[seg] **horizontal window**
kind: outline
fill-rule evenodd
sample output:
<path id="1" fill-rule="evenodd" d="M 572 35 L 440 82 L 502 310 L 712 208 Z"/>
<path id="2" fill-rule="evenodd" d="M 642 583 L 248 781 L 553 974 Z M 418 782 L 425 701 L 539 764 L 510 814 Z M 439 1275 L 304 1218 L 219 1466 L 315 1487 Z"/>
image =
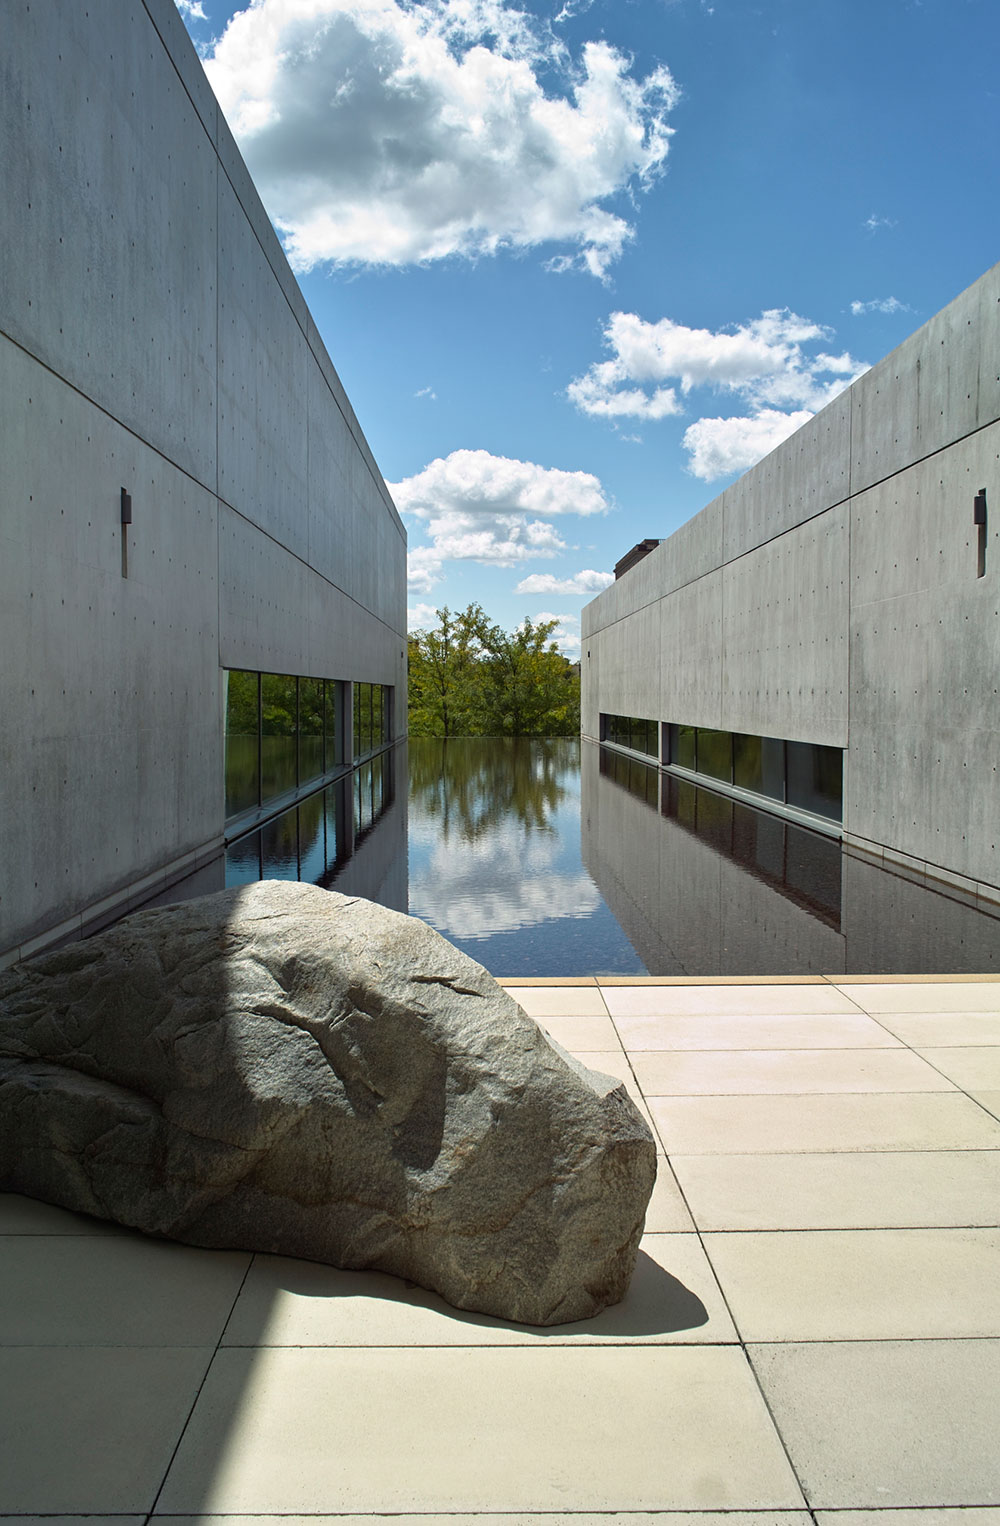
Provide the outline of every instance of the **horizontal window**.
<path id="1" fill-rule="evenodd" d="M 601 715 L 601 739 L 614 745 L 625 747 L 644 753 L 655 758 L 659 756 L 658 736 L 659 726 L 657 721 L 645 718 L 617 715 Z"/>
<path id="2" fill-rule="evenodd" d="M 226 669 L 225 676 L 225 813 L 227 821 L 322 779 L 345 765 L 341 735 L 345 684 L 340 680 L 325 678 Z M 379 728 L 373 724 L 371 694 L 368 699 L 367 739 L 386 736 L 384 719 L 388 714 L 387 691 L 380 686 L 356 686 L 380 691 Z"/>
<path id="3" fill-rule="evenodd" d="M 834 747 L 670 723 L 667 728 L 666 762 L 836 821 L 842 821 L 843 751 Z"/>
<path id="4" fill-rule="evenodd" d="M 355 682 L 353 688 L 353 761 L 357 760 L 383 747 L 391 738 L 390 721 L 392 688 L 386 685 Z"/>

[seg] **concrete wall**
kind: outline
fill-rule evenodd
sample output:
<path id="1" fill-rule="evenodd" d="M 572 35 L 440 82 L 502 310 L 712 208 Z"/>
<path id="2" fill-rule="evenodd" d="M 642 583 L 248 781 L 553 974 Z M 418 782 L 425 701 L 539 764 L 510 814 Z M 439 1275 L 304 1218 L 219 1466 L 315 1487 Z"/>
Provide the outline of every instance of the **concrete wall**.
<path id="1" fill-rule="evenodd" d="M 171 0 L 107 0 L 99 7 L 49 0 L 5 9 L 0 57 L 0 437 L 4 507 L 0 523 L 0 773 L 0 959 L 83 930 L 217 857 L 223 827 L 222 668 L 239 667 L 392 684 L 398 717 L 405 717 L 405 531 Z M 120 488 L 133 494 L 126 578 L 123 574 Z"/>
<path id="2" fill-rule="evenodd" d="M 601 710 L 845 748 L 844 839 L 917 871 L 932 870 L 975 897 L 1000 899 L 1000 301 L 999 264 L 583 610 L 583 734 L 597 737 Z M 990 508 L 986 575 L 978 579 L 972 496 L 985 485 Z"/>

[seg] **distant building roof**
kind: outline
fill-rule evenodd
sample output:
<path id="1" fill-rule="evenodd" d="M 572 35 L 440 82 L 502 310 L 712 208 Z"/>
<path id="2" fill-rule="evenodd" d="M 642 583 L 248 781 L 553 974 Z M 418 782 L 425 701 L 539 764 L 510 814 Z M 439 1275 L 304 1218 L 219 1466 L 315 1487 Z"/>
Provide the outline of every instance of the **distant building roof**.
<path id="1" fill-rule="evenodd" d="M 614 571 L 616 581 L 660 544 L 659 539 L 646 539 L 638 543 L 615 564 Z"/>

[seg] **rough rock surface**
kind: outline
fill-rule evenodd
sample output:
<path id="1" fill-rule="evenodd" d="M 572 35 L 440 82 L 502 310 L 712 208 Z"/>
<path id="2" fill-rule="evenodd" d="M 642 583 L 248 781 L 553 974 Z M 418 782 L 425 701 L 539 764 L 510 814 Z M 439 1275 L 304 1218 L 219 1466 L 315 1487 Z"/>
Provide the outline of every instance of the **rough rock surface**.
<path id="1" fill-rule="evenodd" d="M 169 907 L 139 912 L 97 937 L 15 967 L 0 977 L 0 1186 L 187 1243 L 284 1253 L 352 1268 L 380 1268 L 435 1290 L 458 1307 L 540 1326 L 585 1318 L 623 1297 L 632 1271 L 656 1164 L 652 1136 L 620 1083 L 586 1070 L 556 1046 L 483 969 L 424 924 L 373 904 L 300 884 L 265 882 Z"/>

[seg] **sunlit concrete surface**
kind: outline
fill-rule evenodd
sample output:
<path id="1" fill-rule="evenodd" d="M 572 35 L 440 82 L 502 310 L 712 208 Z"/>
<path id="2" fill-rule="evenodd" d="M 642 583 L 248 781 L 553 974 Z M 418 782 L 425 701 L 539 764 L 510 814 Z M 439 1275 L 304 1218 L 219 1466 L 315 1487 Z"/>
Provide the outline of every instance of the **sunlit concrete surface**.
<path id="1" fill-rule="evenodd" d="M 15 1517 L 256 1521 L 334 1518 L 348 1526 L 385 1514 L 402 1523 L 494 1517 L 500 1526 L 571 1514 L 578 1526 L 666 1518 L 675 1526 L 809 1526 L 868 1526 L 876 1511 L 886 1526 L 960 1526 L 1000 1524 L 1000 979 L 815 979 L 749 983 L 620 979 L 507 983 L 525 1009 L 583 1061 L 622 1077 L 654 1127 L 663 1154 L 636 1275 L 624 1303 L 591 1321 L 539 1331 L 453 1310 L 435 1296 L 381 1274 L 347 1273 L 272 1256 L 204 1252 L 147 1239 L 19 1197 L 0 1198 L 0 1515 Z"/>

